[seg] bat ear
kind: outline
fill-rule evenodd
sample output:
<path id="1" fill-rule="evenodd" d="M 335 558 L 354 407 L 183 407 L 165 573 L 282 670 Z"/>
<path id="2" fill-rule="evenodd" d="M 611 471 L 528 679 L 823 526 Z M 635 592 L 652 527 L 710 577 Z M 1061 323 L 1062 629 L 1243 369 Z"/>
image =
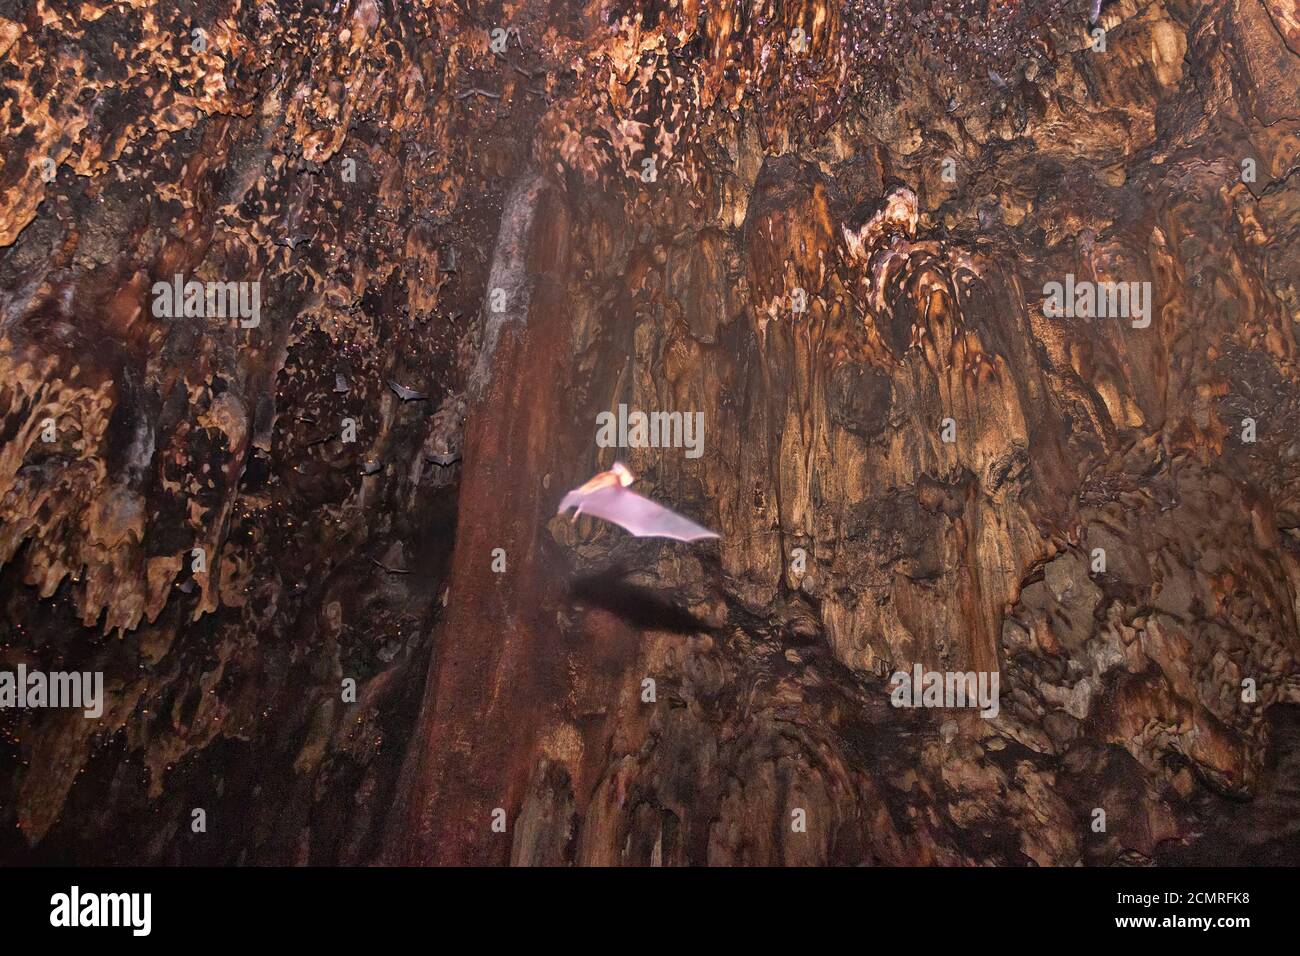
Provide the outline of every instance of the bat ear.
<path id="1" fill-rule="evenodd" d="M 636 480 L 636 476 L 624 465 L 620 462 L 615 461 L 611 469 L 619 479 L 621 486 L 628 487 Z"/>

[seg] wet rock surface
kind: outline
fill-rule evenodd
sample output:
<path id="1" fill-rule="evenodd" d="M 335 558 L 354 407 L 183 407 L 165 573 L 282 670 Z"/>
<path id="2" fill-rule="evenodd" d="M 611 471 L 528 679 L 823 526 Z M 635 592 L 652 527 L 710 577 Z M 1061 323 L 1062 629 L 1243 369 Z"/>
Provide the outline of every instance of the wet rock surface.
<path id="1" fill-rule="evenodd" d="M 0 663 L 104 673 L 105 711 L 0 710 L 0 859 L 8 862 L 682 864 L 1079 864 L 1298 862 L 1300 467 L 1295 327 L 1300 320 L 1300 21 L 1280 0 L 1105 3 L 1094 34 L 1085 5 L 1065 2 L 513 3 L 474 9 L 434 2 L 111 4 L 0 0 L 0 181 Z M 638 489 L 722 534 L 691 547 L 553 515 L 560 496 L 619 458 L 639 476 Z M 702 449 L 597 447 L 597 415 L 620 407 L 704 414 Z M 891 674 L 921 671 L 998 674 L 999 712 L 891 705 Z M 158 315 L 155 289 L 174 278 L 259 285 L 258 316 Z M 1149 282 L 1148 311 L 1100 318 L 1050 313 L 1046 286 Z"/>

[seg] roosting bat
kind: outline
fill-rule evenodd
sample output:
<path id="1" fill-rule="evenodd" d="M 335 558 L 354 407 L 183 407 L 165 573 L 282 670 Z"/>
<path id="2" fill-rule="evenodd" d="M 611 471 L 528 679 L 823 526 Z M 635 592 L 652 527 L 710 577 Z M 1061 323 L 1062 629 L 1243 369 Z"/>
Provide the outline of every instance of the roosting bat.
<path id="1" fill-rule="evenodd" d="M 615 523 L 636 537 L 663 537 L 684 541 L 714 538 L 718 535 L 663 506 L 632 491 L 628 487 L 637 479 L 623 464 L 616 462 L 610 471 L 601 472 L 581 486 L 567 493 L 561 502 L 557 514 L 576 507 L 574 518 L 584 513 Z"/>

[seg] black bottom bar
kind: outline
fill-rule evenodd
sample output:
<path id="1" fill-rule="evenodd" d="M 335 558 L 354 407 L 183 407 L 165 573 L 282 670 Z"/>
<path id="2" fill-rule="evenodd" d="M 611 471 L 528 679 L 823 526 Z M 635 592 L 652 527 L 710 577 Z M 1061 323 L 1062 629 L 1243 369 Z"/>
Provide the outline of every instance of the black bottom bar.
<path id="1" fill-rule="evenodd" d="M 259 869 L 12 869 L 0 871 L 0 910 L 9 942 L 31 935 L 78 936 L 83 940 L 194 942 L 210 945 L 276 942 L 368 943 L 409 933 L 430 946 L 552 940 L 683 943 L 711 937 L 732 943 L 751 938 L 770 944 L 773 932 L 798 932 L 810 947 L 829 933 L 855 935 L 868 947 L 884 941 L 970 944 L 997 939 L 1086 940 L 1102 937 L 1148 939 L 1190 933 L 1228 942 L 1253 929 L 1282 929 L 1293 921 L 1293 869 L 917 869 L 606 871 L 383 869 Z M 117 926 L 73 925 L 115 921 Z"/>

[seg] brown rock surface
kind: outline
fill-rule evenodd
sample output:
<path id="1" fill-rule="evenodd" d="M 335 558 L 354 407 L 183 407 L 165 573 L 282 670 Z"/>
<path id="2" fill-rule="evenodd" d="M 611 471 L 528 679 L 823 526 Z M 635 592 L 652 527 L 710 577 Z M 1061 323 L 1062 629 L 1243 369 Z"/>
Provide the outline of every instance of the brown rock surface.
<path id="1" fill-rule="evenodd" d="M 476 12 L 436 0 L 175 4 L 0 0 L 0 429 L 0 663 L 105 673 L 103 717 L 58 710 L 0 711 L 0 861 L 663 864 L 1298 862 L 1300 451 L 1296 326 L 1300 319 L 1300 20 L 1276 0 L 1108 2 L 1098 50 L 1082 2 L 853 0 L 750 4 L 509 2 Z M 640 475 L 639 489 L 722 533 L 719 541 L 686 546 L 553 515 L 561 494 L 618 458 Z M 913 669 L 998 673 L 1000 713 L 891 707 L 890 674 Z M 703 450 L 597 448 L 596 417 L 617 407 L 704 413 Z M 1065 278 L 1151 283 L 1151 323 L 1045 315 L 1043 288 Z M 174 277 L 260 284 L 260 322 L 156 316 L 152 287 Z"/>

